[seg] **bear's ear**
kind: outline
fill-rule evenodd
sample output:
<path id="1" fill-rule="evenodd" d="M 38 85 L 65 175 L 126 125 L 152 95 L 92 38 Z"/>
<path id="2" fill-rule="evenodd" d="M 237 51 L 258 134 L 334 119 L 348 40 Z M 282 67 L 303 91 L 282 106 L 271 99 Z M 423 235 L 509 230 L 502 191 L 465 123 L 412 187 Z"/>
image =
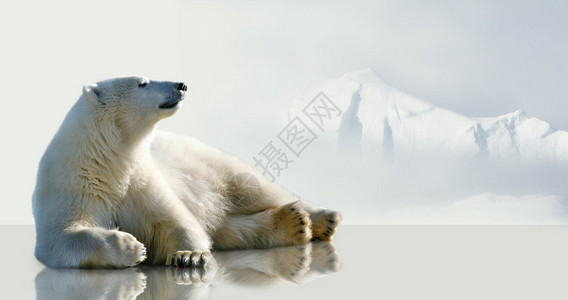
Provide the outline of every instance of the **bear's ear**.
<path id="1" fill-rule="evenodd" d="M 83 87 L 83 95 L 87 101 L 96 101 L 104 105 L 106 104 L 100 100 L 100 90 L 97 85 L 98 84 L 92 83 L 94 84 L 88 84 Z"/>

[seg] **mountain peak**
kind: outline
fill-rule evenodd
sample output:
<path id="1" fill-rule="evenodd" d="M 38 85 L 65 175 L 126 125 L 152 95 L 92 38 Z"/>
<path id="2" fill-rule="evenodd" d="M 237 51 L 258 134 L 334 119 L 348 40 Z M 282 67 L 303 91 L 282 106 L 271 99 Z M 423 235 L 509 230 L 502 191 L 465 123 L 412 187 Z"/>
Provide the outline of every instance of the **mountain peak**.
<path id="1" fill-rule="evenodd" d="M 341 78 L 346 79 L 357 82 L 361 84 L 369 83 L 380 86 L 389 86 L 379 74 L 375 71 L 369 67 L 368 68 L 361 70 L 350 72 L 345 73 Z"/>
<path id="2" fill-rule="evenodd" d="M 527 113 L 523 110 L 520 109 L 513 112 L 497 117 L 497 118 L 508 119 L 513 119 L 518 120 L 525 119 L 527 118 L 526 114 Z"/>

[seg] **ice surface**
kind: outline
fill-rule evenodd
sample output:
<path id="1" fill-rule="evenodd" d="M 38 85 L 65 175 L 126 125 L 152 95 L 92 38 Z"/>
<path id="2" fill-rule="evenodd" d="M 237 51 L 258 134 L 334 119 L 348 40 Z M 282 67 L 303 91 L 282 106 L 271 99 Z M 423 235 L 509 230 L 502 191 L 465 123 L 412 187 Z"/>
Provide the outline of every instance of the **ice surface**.
<path id="1" fill-rule="evenodd" d="M 566 299 L 565 276 L 568 265 L 566 254 L 568 250 L 568 226 L 340 226 L 332 245 L 335 251 L 320 250 L 314 242 L 311 251 L 311 263 L 302 262 L 311 267 L 299 275 L 308 280 L 292 281 L 268 268 L 258 271 L 253 268 L 263 264 L 262 260 L 250 261 L 251 258 L 265 257 L 277 262 L 276 267 L 296 266 L 293 260 L 287 261 L 287 257 L 302 258 L 279 248 L 253 251 L 260 255 L 241 255 L 242 251 L 227 251 L 221 255 L 243 258 L 230 266 L 231 259 L 218 260 L 223 268 L 215 273 L 211 283 L 185 283 L 200 272 L 161 267 L 138 267 L 121 270 L 48 270 L 33 257 L 35 228 L 31 226 L 0 226 L 0 235 L 4 240 L 19 241 L 8 247 L 2 247 L 0 251 L 5 260 L 0 276 L 3 281 L 2 299 L 202 299 L 286 299 L 438 299 L 519 299 Z M 315 262 L 328 263 L 335 254 L 342 266 L 335 272 L 324 272 Z M 314 271 L 324 276 L 309 277 Z"/>

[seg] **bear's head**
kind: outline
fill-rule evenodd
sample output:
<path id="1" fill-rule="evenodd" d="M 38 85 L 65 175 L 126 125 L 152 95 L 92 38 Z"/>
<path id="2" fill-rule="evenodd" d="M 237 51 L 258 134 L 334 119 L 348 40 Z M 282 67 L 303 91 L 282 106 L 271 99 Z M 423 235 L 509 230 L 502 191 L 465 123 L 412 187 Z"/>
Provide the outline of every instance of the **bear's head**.
<path id="1" fill-rule="evenodd" d="M 161 119 L 172 115 L 179 108 L 187 90 L 187 86 L 181 82 L 154 81 L 143 77 L 129 76 L 100 81 L 96 83 L 85 85 L 83 89 L 83 96 L 94 122 L 99 123 L 113 124 L 124 133 L 131 135 L 139 131 L 151 128 Z"/>

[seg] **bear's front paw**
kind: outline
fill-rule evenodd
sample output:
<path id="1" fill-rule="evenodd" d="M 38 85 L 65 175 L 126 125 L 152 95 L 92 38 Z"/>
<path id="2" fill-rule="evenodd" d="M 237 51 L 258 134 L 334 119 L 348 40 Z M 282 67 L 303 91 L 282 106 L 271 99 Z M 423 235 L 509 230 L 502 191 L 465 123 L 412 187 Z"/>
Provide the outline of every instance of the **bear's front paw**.
<path id="1" fill-rule="evenodd" d="M 106 242 L 110 247 L 107 257 L 111 259 L 111 265 L 119 267 L 127 267 L 137 265 L 146 259 L 146 249 L 144 245 L 138 241 L 132 234 L 116 230 L 113 230 L 106 238 Z"/>
<path id="2" fill-rule="evenodd" d="M 275 219 L 277 228 L 283 229 L 286 233 L 286 245 L 292 245 L 303 244 L 309 242 L 312 236 L 311 223 L 308 212 L 305 210 L 300 202 L 294 202 L 282 206 L 277 210 Z"/>
<path id="3" fill-rule="evenodd" d="M 166 266 L 185 267 L 198 268 L 196 267 L 208 268 L 214 266 L 214 259 L 210 252 L 186 251 L 178 251 L 168 255 L 166 261 Z"/>

